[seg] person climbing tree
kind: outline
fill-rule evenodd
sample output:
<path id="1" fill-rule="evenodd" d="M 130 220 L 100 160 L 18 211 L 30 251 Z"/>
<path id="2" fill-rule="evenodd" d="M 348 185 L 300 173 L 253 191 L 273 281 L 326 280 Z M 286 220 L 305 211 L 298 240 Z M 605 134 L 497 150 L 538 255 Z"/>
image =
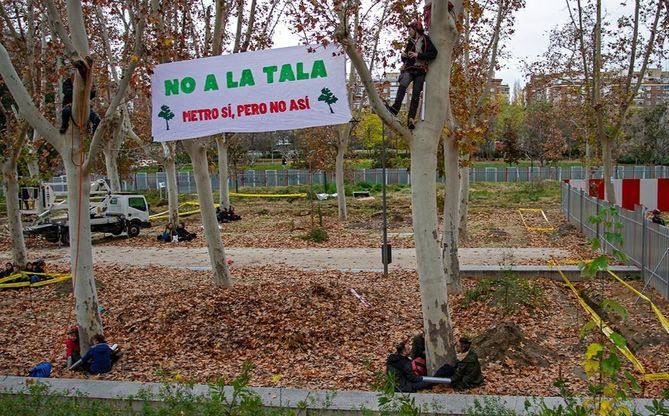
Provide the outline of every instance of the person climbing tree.
<path id="1" fill-rule="evenodd" d="M 426 74 L 428 70 L 428 63 L 436 58 L 438 52 L 429 37 L 424 33 L 424 29 L 422 24 L 418 19 L 408 25 L 410 38 L 408 40 L 404 50 L 401 54 L 401 59 L 403 63 L 398 81 L 399 85 L 393 106 L 386 104 L 387 109 L 394 115 L 398 114 L 409 84 L 413 82 L 412 93 L 409 109 L 407 125 L 409 129 L 415 129 L 416 118 L 421 92 L 422 92 Z"/>
<path id="2" fill-rule="evenodd" d="M 62 83 L 63 100 L 62 105 L 60 134 L 64 134 L 67 130 L 72 114 L 73 86 L 74 74 L 72 74 Z M 92 105 L 90 106 L 88 122 L 92 127 L 92 133 L 94 134 L 101 120 L 97 113 L 93 110 Z M 77 61 L 74 65 L 80 72 L 85 70 L 84 65 L 82 61 Z M 96 95 L 95 88 L 93 87 L 90 92 L 90 99 L 92 100 Z"/>

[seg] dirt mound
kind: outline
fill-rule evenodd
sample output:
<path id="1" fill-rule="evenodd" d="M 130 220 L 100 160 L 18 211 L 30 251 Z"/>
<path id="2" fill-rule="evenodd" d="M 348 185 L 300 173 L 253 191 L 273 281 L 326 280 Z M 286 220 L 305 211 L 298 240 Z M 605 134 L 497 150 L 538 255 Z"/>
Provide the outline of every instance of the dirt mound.
<path id="1" fill-rule="evenodd" d="M 516 366 L 533 366 L 546 367 L 550 364 L 545 357 L 552 353 L 552 352 L 533 341 L 525 338 L 521 330 L 516 324 L 504 323 L 493 328 L 477 337 L 472 340 L 478 354 L 484 365 L 493 362 L 498 362 L 502 363 L 512 360 Z"/>

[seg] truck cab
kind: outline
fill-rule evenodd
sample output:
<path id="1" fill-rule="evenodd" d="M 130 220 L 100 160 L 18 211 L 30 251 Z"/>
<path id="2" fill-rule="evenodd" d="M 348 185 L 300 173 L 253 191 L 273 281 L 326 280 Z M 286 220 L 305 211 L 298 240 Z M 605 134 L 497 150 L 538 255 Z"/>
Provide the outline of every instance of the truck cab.
<path id="1" fill-rule="evenodd" d="M 147 228 L 151 226 L 149 219 L 149 206 L 144 196 L 140 195 L 113 194 L 108 196 L 108 200 L 104 207 L 104 216 L 123 216 L 127 223 L 127 231 L 129 236 L 133 237 L 139 234 L 139 228 Z"/>

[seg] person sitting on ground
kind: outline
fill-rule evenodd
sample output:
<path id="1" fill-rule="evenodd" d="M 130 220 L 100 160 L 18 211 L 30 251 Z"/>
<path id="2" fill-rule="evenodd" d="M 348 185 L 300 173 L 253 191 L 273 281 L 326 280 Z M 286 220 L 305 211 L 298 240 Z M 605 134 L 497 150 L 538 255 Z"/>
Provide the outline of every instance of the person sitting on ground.
<path id="1" fill-rule="evenodd" d="M 224 207 L 222 210 L 220 207 L 217 207 L 216 212 L 216 214 L 218 222 L 222 223 L 226 223 L 230 222 L 229 218 L 229 214 L 227 208 Z"/>
<path id="2" fill-rule="evenodd" d="M 412 369 L 411 362 L 409 355 L 411 351 L 411 347 L 408 343 L 403 341 L 396 345 L 396 352 L 389 355 L 386 362 L 386 373 L 395 379 L 395 391 L 407 393 L 412 393 L 429 387 L 429 385 L 423 381 L 422 377 L 415 375 Z"/>
<path id="3" fill-rule="evenodd" d="M 456 348 L 457 354 L 457 361 L 454 367 L 448 364 L 443 365 L 435 374 L 434 377 L 445 378 L 450 378 L 452 387 L 456 389 L 466 389 L 480 386 L 484 381 L 477 353 L 471 347 L 471 341 L 465 337 L 461 337 Z"/>
<path id="4" fill-rule="evenodd" d="M 13 274 L 13 265 L 11 262 L 7 262 L 5 265 L 5 269 L 0 273 L 0 278 L 2 278 L 10 276 Z"/>
<path id="5" fill-rule="evenodd" d="M 39 259 L 33 263 L 33 272 L 42 274 L 46 273 L 46 264 L 44 260 L 43 259 Z"/>
<path id="6" fill-rule="evenodd" d="M 78 326 L 73 326 L 68 329 L 66 341 L 66 354 L 67 366 L 68 368 L 81 359 L 80 352 L 80 347 Z"/>
<path id="7" fill-rule="evenodd" d="M 652 213 L 651 222 L 657 224 L 664 226 L 666 226 L 665 220 L 661 217 L 661 212 L 656 209 L 652 211 Z"/>
<path id="8" fill-rule="evenodd" d="M 196 238 L 196 234 L 188 232 L 185 227 L 185 223 L 184 222 L 180 222 L 179 226 L 177 227 L 176 232 L 178 237 L 178 241 L 191 241 Z"/>
<path id="9" fill-rule="evenodd" d="M 424 29 L 421 21 L 417 20 L 408 25 L 409 38 L 404 50 L 401 54 L 401 59 L 403 64 L 400 70 L 400 75 L 398 79 L 399 85 L 394 103 L 391 105 L 386 104 L 386 108 L 394 115 L 398 114 L 405 96 L 407 90 L 410 84 L 413 83 L 412 92 L 408 114 L 408 129 L 414 129 L 417 115 L 421 92 L 422 92 L 428 67 L 428 63 L 436 58 L 438 52 L 429 37 L 424 33 Z"/>
<path id="10" fill-rule="evenodd" d="M 412 369 L 416 376 L 423 376 L 427 375 L 426 359 L 425 348 L 425 341 L 423 332 L 422 332 L 413 337 L 412 342 L 411 355 L 410 353 Z"/>
<path id="11" fill-rule="evenodd" d="M 26 264 L 26 268 L 25 273 L 27 273 L 27 277 L 29 280 L 31 284 L 39 282 L 41 280 L 41 276 L 34 274 L 35 272 L 35 264 L 32 262 L 27 262 Z"/>
<path id="12" fill-rule="evenodd" d="M 93 345 L 81 359 L 81 364 L 85 370 L 87 372 L 91 374 L 101 374 L 111 371 L 112 366 L 121 356 L 120 351 L 114 349 L 106 343 L 104 336 L 98 334 L 93 337 L 91 344 Z"/>
<path id="13" fill-rule="evenodd" d="M 158 240 L 161 241 L 168 242 L 172 242 L 173 238 L 176 234 L 175 230 L 174 229 L 173 223 L 169 222 L 166 226 L 163 232 L 163 233 L 158 236 Z"/>
<path id="14" fill-rule="evenodd" d="M 234 210 L 233 206 L 230 206 L 228 213 L 229 217 L 231 221 L 236 221 L 241 220 L 241 216 L 237 215 Z"/>

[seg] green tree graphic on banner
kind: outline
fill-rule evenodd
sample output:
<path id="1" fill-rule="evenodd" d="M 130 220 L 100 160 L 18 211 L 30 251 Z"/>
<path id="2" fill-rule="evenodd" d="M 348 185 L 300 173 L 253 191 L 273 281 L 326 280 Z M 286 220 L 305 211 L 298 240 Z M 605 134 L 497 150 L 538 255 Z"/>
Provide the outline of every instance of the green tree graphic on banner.
<path id="1" fill-rule="evenodd" d="M 162 104 L 160 114 L 159 112 L 158 117 L 163 118 L 165 119 L 166 123 L 166 129 L 169 130 L 169 120 L 173 119 L 175 115 L 171 110 L 169 106 L 165 105 L 163 105 Z"/>
<path id="2" fill-rule="evenodd" d="M 323 88 L 321 91 L 321 95 L 319 96 L 318 101 L 323 101 L 328 104 L 328 105 L 332 114 L 334 112 L 331 106 L 331 105 L 337 102 L 338 98 L 327 88 Z"/>

